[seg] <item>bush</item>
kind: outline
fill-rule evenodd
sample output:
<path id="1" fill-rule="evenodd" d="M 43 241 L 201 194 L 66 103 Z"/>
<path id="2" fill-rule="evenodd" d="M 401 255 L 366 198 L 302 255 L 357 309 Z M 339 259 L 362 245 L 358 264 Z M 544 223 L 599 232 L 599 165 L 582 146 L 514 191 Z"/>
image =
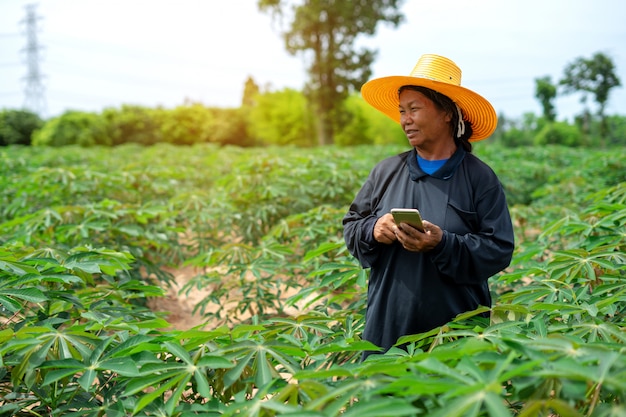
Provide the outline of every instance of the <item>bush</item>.
<path id="1" fill-rule="evenodd" d="M 256 104 L 251 109 L 248 124 L 248 131 L 256 143 L 260 145 L 284 145 L 311 146 L 316 143 L 316 136 L 313 124 L 313 117 L 311 113 L 305 96 L 300 92 L 289 88 L 279 91 L 260 94 L 255 97 Z"/>
<path id="2" fill-rule="evenodd" d="M 120 108 L 107 108 L 102 113 L 103 122 L 106 127 L 107 136 L 108 140 L 103 144 L 116 146 L 126 143 L 134 143 L 144 145 L 153 145 L 162 141 L 161 128 L 164 110 L 162 109 L 154 109 L 133 105 L 124 105 Z"/>
<path id="3" fill-rule="evenodd" d="M 361 97 L 354 95 L 346 100 L 342 110 L 344 114 L 343 118 L 342 125 L 336 127 L 335 144 L 340 145 L 363 145 L 367 144 L 378 145 L 391 145 L 395 144 L 407 146 L 408 150 L 408 143 L 405 135 L 398 123 L 397 123 L 365 102 Z"/>
<path id="4" fill-rule="evenodd" d="M 241 109 L 210 108 L 198 103 L 192 103 L 179 106 L 171 110 L 163 110 L 160 115 L 161 121 L 161 138 L 165 142 L 177 145 L 190 145 L 202 143 L 214 143 L 222 145 L 252 146 L 253 142 L 247 134 L 246 123 Z"/>
<path id="5" fill-rule="evenodd" d="M 213 115 L 206 107 L 196 104 L 179 106 L 170 111 L 164 113 L 161 127 L 162 137 L 165 142 L 180 145 L 191 145 L 197 143 L 210 142 L 214 128 Z"/>
<path id="6" fill-rule="evenodd" d="M 30 145 L 33 132 L 42 127 L 43 123 L 42 119 L 37 114 L 24 110 L 11 110 L 7 109 L 0 111 L 0 146 L 15 145 Z"/>
<path id="7" fill-rule="evenodd" d="M 249 133 L 247 116 L 241 108 L 209 108 L 213 121 L 209 142 L 224 145 L 251 146 L 255 145 L 255 140 Z"/>
<path id="8" fill-rule="evenodd" d="M 553 122 L 545 125 L 534 138 L 534 145 L 540 146 L 549 144 L 571 146 L 579 146 L 583 144 L 583 136 L 578 128 L 565 122 Z"/>
<path id="9" fill-rule="evenodd" d="M 606 145 L 611 146 L 622 146 L 626 145 L 626 116 L 613 115 L 607 117 L 608 132 L 608 136 L 606 139 Z"/>
<path id="10" fill-rule="evenodd" d="M 368 120 L 366 114 L 366 106 L 370 106 L 357 96 L 350 96 L 343 102 L 342 111 L 342 118 L 341 125 L 335 127 L 335 132 L 334 143 L 337 145 L 350 145 L 373 144 L 373 138 L 368 133 Z"/>
<path id="11" fill-rule="evenodd" d="M 36 131 L 33 136 L 32 144 L 36 146 L 64 146 L 71 145 L 92 146 L 106 141 L 101 120 L 96 114 L 76 111 L 68 111 L 60 116 L 47 121 L 41 129 Z"/>

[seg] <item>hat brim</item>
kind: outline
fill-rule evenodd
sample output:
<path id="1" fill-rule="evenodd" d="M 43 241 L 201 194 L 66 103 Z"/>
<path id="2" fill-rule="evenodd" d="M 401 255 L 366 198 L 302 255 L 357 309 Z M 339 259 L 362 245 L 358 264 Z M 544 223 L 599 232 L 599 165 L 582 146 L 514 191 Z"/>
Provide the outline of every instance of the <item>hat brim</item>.
<path id="1" fill-rule="evenodd" d="M 398 123 L 400 123 L 399 101 L 398 92 L 399 88 L 406 85 L 411 85 L 427 87 L 449 97 L 463 110 L 464 119 L 471 121 L 473 133 L 469 140 L 473 142 L 485 139 L 493 133 L 497 126 L 497 115 L 492 105 L 483 97 L 469 89 L 459 86 L 427 79 L 409 76 L 389 76 L 368 81 L 362 86 L 361 93 L 365 101 Z"/>

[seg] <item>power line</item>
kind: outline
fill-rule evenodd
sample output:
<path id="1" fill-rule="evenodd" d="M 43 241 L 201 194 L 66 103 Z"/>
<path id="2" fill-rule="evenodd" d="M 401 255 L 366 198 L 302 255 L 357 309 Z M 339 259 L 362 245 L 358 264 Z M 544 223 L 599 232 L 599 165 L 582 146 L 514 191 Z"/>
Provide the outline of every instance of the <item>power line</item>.
<path id="1" fill-rule="evenodd" d="M 30 4 L 25 6 L 26 10 L 26 17 L 21 23 L 26 23 L 27 44 L 25 48 L 27 59 L 28 71 L 26 77 L 24 77 L 26 81 L 24 107 L 41 116 L 44 112 L 46 107 L 44 93 L 44 88 L 42 82 L 42 76 L 39 66 L 39 55 L 41 47 L 38 42 L 37 35 L 37 21 L 41 18 L 37 16 L 35 11 L 36 5 Z"/>

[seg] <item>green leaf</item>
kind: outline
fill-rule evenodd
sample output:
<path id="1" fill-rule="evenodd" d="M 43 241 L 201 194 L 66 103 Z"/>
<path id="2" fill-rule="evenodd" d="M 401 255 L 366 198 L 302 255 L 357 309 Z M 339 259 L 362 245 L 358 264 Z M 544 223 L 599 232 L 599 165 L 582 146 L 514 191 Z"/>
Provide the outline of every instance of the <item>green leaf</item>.
<path id="1" fill-rule="evenodd" d="M 368 351 L 377 351 L 381 349 L 369 341 L 363 340 L 349 343 L 341 342 L 328 343 L 317 348 L 313 350 L 312 354 L 315 355 L 321 354 L 325 354 L 337 352 L 345 352 Z"/>
<path id="2" fill-rule="evenodd" d="M 223 379 L 224 385 L 227 388 L 233 385 L 236 381 L 240 379 L 241 375 L 254 355 L 254 351 L 248 353 L 245 357 L 239 360 L 236 365 L 225 374 Z"/>
<path id="3" fill-rule="evenodd" d="M 178 381 L 175 386 L 176 387 L 173 392 L 168 399 L 165 405 L 165 408 L 168 416 L 174 415 L 174 409 L 180 400 L 184 392 L 187 388 L 187 385 L 191 378 L 191 374 L 187 374 Z"/>
<path id="4" fill-rule="evenodd" d="M 16 313 L 22 310 L 22 304 L 15 300 L 11 298 L 1 295 L 0 296 L 0 304 L 11 313 Z"/>
<path id="5" fill-rule="evenodd" d="M 255 383 L 258 387 L 262 387 L 271 382 L 273 378 L 273 376 L 276 372 L 271 364 L 267 358 L 266 351 L 265 349 L 260 349 L 257 353 L 254 363 L 253 368 L 255 372 L 255 376 L 254 377 Z"/>
<path id="6" fill-rule="evenodd" d="M 314 258 L 326 253 L 342 248 L 345 244 L 342 242 L 325 242 L 317 247 L 316 249 L 307 252 L 304 257 L 303 262 L 307 262 Z"/>
<path id="7" fill-rule="evenodd" d="M 178 371 L 179 370 L 164 372 L 158 372 L 155 368 L 155 370 L 148 374 L 144 373 L 139 377 L 131 379 L 127 385 L 125 389 L 125 394 L 130 396 L 136 394 L 141 391 L 145 390 L 151 387 L 155 387 L 159 385 L 162 381 L 166 381 L 177 375 L 186 376 Z"/>
<path id="8" fill-rule="evenodd" d="M 137 377 L 141 375 L 138 365 L 132 358 L 128 357 L 119 357 L 117 358 L 112 358 L 104 360 L 99 363 L 98 369 L 103 370 L 108 370 L 113 372 L 122 376 L 131 377 Z"/>
<path id="9" fill-rule="evenodd" d="M 152 391 L 145 394 L 139 398 L 139 400 L 135 406 L 133 413 L 136 414 L 163 394 L 176 386 L 184 388 L 184 384 L 188 381 L 190 375 L 184 374 L 177 376 L 162 384 Z M 169 399 L 173 401 L 173 397 Z M 172 413 L 167 414 L 171 415 Z"/>
<path id="10" fill-rule="evenodd" d="M 308 370 L 300 371 L 294 374 L 294 378 L 298 380 L 309 379 L 320 379 L 325 380 L 330 378 L 341 377 L 350 377 L 354 376 L 354 373 L 347 369 L 335 366 L 330 369 L 324 370 Z"/>
<path id="11" fill-rule="evenodd" d="M 15 334 L 13 330 L 9 328 L 5 328 L 0 330 L 0 345 L 4 344 L 6 342 L 13 339 L 15 336 Z M 2 352 L 1 349 L 0 352 Z"/>
<path id="12" fill-rule="evenodd" d="M 510 417 L 511 413 L 509 409 L 504 405 L 506 400 L 499 395 L 492 392 L 487 392 L 484 397 L 484 401 L 490 417 Z"/>
<path id="13" fill-rule="evenodd" d="M 197 388 L 198 393 L 205 398 L 210 398 L 212 395 L 211 388 L 208 380 L 205 374 L 199 370 L 196 370 L 194 374 L 194 378 L 196 382 Z"/>
<path id="14" fill-rule="evenodd" d="M 41 303 L 47 301 L 49 298 L 40 290 L 36 288 L 22 288 L 20 289 L 14 289 L 0 290 L 0 296 L 4 296 L 18 298 L 29 302 L 36 303 Z"/>
<path id="15" fill-rule="evenodd" d="M 408 401 L 402 399 L 376 398 L 375 400 L 368 402 L 357 402 L 344 413 L 341 413 L 342 417 L 389 417 L 414 415 L 419 410 L 406 402 Z"/>
<path id="16" fill-rule="evenodd" d="M 227 359 L 223 357 L 210 355 L 205 355 L 200 358 L 197 363 L 197 367 L 206 367 L 214 369 L 227 369 L 232 368 L 235 366 L 232 362 Z"/>
<path id="17" fill-rule="evenodd" d="M 164 342 L 164 346 L 167 350 L 167 351 L 171 353 L 183 361 L 188 364 L 192 364 L 193 362 L 189 354 L 182 346 L 177 343 L 170 342 L 169 341 Z"/>
<path id="18" fill-rule="evenodd" d="M 24 275 L 28 273 L 39 275 L 39 271 L 35 268 L 22 262 L 18 262 L 6 260 L 0 260 L 0 271 L 4 271 L 12 275 L 14 274 L 19 276 Z"/>
<path id="19" fill-rule="evenodd" d="M 543 399 L 541 400 L 531 400 L 526 403 L 518 415 L 518 417 L 532 417 L 542 415 L 547 412 L 554 411 L 561 417 L 582 417 L 582 414 L 577 411 L 564 401 L 560 399 Z"/>
<path id="20" fill-rule="evenodd" d="M 237 325 L 232 329 L 231 334 L 234 339 L 240 338 L 242 335 L 246 335 L 254 332 L 261 331 L 265 329 L 265 327 L 260 325 Z"/>
<path id="21" fill-rule="evenodd" d="M 96 379 L 97 375 L 97 373 L 95 369 L 91 367 L 85 369 L 83 374 L 77 380 L 79 384 L 85 391 L 89 392 L 91 387 Z"/>

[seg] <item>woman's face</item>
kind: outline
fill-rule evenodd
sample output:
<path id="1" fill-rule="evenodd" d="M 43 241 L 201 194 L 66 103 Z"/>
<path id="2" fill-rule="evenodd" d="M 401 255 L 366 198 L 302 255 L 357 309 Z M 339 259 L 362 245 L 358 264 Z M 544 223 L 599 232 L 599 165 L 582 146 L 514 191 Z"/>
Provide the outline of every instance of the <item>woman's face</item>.
<path id="1" fill-rule="evenodd" d="M 406 135 L 411 146 L 424 148 L 430 145 L 440 143 L 447 140 L 452 140 L 452 136 L 450 130 L 451 115 L 438 108 L 432 101 L 420 92 L 408 89 L 404 89 L 400 94 L 399 99 L 400 123 Z"/>

